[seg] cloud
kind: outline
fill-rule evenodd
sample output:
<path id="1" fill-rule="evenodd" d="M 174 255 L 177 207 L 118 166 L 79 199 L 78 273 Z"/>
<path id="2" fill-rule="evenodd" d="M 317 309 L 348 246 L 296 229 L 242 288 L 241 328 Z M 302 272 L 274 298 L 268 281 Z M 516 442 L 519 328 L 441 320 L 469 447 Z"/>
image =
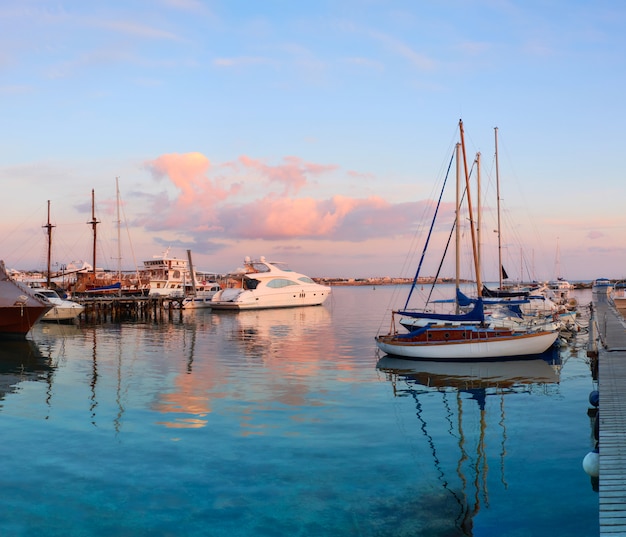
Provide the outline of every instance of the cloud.
<path id="1" fill-rule="evenodd" d="M 152 197 L 152 213 L 143 217 L 142 222 L 151 229 L 174 229 L 184 226 L 188 229 L 202 229 L 209 230 L 219 226 L 216 222 L 216 205 L 239 193 L 242 187 L 240 183 L 234 182 L 225 188 L 219 179 L 211 180 L 208 176 L 211 166 L 210 161 L 200 153 L 188 153 L 186 154 L 169 154 L 163 155 L 153 161 L 146 163 L 146 167 L 152 174 L 155 180 L 162 181 L 165 177 L 177 191 L 175 198 L 171 200 L 167 192 L 160 192 Z"/>
<path id="2" fill-rule="evenodd" d="M 285 164 L 272 166 L 246 156 L 241 156 L 238 161 L 247 168 L 259 172 L 269 183 L 278 183 L 284 187 L 283 195 L 296 194 L 307 184 L 307 176 L 317 176 L 337 169 L 337 166 L 331 165 L 322 165 L 311 163 L 307 163 L 296 157 L 284 157 Z"/>
<path id="3" fill-rule="evenodd" d="M 435 66 L 435 61 L 432 59 L 412 49 L 410 46 L 394 37 L 377 31 L 370 31 L 369 35 L 373 38 L 384 44 L 386 48 L 398 56 L 403 58 L 419 70 L 432 70 Z"/>
<path id="4" fill-rule="evenodd" d="M 592 240 L 598 239 L 604 237 L 605 235 L 604 233 L 597 231 L 591 231 L 587 234 L 587 238 L 588 238 Z"/>
<path id="5" fill-rule="evenodd" d="M 213 63 L 216 67 L 227 68 L 232 68 L 259 65 L 276 65 L 276 62 L 264 57 L 243 56 L 241 57 L 223 57 L 214 59 Z"/>
<path id="6" fill-rule="evenodd" d="M 311 195 L 301 196 L 300 192 L 305 189 L 312 190 L 310 178 L 338 172 L 337 165 L 307 162 L 297 157 L 285 157 L 282 163 L 274 165 L 244 155 L 234 161 L 215 166 L 201 153 L 163 155 L 146 164 L 156 182 L 163 184 L 164 190 L 148 196 L 149 210 L 138 219 L 137 223 L 152 231 L 168 231 L 193 241 L 207 243 L 212 240 L 259 239 L 274 240 L 281 239 L 293 241 L 297 239 L 362 241 L 369 238 L 411 233 L 416 218 L 424 212 L 424 202 L 406 203 L 393 205 L 379 197 L 355 198 L 340 195 L 318 199 Z"/>

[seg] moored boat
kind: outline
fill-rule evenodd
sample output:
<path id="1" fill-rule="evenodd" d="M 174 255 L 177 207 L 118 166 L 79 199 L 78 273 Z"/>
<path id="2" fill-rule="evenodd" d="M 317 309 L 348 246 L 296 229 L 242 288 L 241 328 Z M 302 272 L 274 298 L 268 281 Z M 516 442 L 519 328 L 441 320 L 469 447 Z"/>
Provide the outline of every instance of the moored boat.
<path id="1" fill-rule="evenodd" d="M 292 271 L 285 263 L 275 262 L 269 262 L 263 257 L 257 260 L 246 257 L 244 261 L 244 267 L 228 275 L 226 287 L 215 294 L 210 306 L 214 310 L 237 310 L 314 306 L 323 304 L 331 293 L 331 288 L 317 283 L 306 275 Z"/>
<path id="2" fill-rule="evenodd" d="M 456 215 L 454 226 L 456 233 L 456 313 L 433 317 L 432 312 L 409 312 L 407 308 L 409 300 L 419 276 L 419 266 L 404 309 L 392 313 L 391 329 L 387 335 L 377 335 L 375 339 L 379 349 L 388 354 L 413 359 L 442 360 L 456 361 L 461 360 L 472 361 L 486 359 L 500 359 L 504 357 L 527 357 L 545 352 L 556 342 L 559 331 L 552 327 L 516 329 L 503 327 L 490 327 L 485 321 L 485 304 L 482 297 L 483 289 L 471 200 L 471 191 L 465 153 L 463 123 L 459 121 L 460 141 L 455 148 L 456 172 Z M 467 202 L 468 221 L 470 226 L 477 298 L 468 300 L 466 306 L 473 306 L 469 312 L 464 313 L 460 311 L 460 300 L 459 248 L 461 213 L 461 202 L 464 198 Z M 428 319 L 427 325 L 407 333 L 398 333 L 395 324 L 395 314 Z M 443 194 L 442 189 L 430 228 L 432 232 Z M 465 171 L 465 195 L 461 195 L 461 168 Z M 426 238 L 421 258 L 423 259 L 430 240 L 430 232 Z"/>
<path id="3" fill-rule="evenodd" d="M 197 290 L 183 299 L 182 304 L 182 309 L 207 309 L 212 307 L 212 299 L 221 289 L 220 285 L 215 282 L 208 282 L 203 285 L 203 290 Z"/>
<path id="4" fill-rule="evenodd" d="M 13 280 L 8 274 L 3 261 L 0 261 L 0 337 L 17 338 L 25 337 L 35 323 L 52 307 L 51 303 L 42 298 L 37 297 L 29 287 Z"/>
<path id="5" fill-rule="evenodd" d="M 44 288 L 33 289 L 36 297 L 43 298 L 52 304 L 52 308 L 43 315 L 40 320 L 50 322 L 69 322 L 73 321 L 84 311 L 85 307 L 81 304 L 60 296 L 56 290 Z"/>
<path id="6" fill-rule="evenodd" d="M 517 357 L 543 353 L 554 344 L 558 336 L 558 332 L 553 330 L 530 332 L 516 332 L 511 329 L 474 326 L 444 327 L 434 325 L 422 328 L 406 334 L 381 335 L 376 338 L 379 349 L 388 354 L 410 358 L 458 361 L 473 361 L 479 359 L 500 359 L 504 357 Z"/>
<path id="7" fill-rule="evenodd" d="M 607 278 L 598 278 L 593 281 L 592 288 L 592 292 L 598 294 L 608 294 L 612 291 L 612 286 L 611 281 Z"/>
<path id="8" fill-rule="evenodd" d="M 170 257 L 169 248 L 160 256 L 156 256 L 152 259 L 144 261 L 142 275 L 148 283 L 148 295 L 178 298 L 182 298 L 192 295 L 198 295 L 204 297 L 215 292 L 215 286 L 214 275 L 199 273 L 192 269 L 187 259 Z"/>

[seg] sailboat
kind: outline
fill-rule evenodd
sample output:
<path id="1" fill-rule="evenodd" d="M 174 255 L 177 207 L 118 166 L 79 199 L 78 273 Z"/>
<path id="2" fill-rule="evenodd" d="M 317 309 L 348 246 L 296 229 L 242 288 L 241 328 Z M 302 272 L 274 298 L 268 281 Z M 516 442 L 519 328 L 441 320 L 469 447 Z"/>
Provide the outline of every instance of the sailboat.
<path id="1" fill-rule="evenodd" d="M 121 269 L 121 243 L 120 230 L 121 226 L 120 211 L 120 199 L 119 182 L 116 177 L 117 234 L 117 240 L 118 254 L 116 271 L 110 271 L 98 268 L 96 263 L 97 243 L 97 226 L 101 222 L 96 218 L 95 209 L 95 194 L 93 188 L 91 192 L 91 220 L 86 223 L 92 227 L 93 241 L 92 251 L 93 259 L 91 266 L 84 264 L 83 268 L 75 272 L 75 281 L 72 287 L 72 294 L 77 295 L 100 296 L 106 295 L 110 296 L 119 295 L 144 295 L 150 283 L 145 273 L 136 270 L 132 272 L 123 273 Z"/>
<path id="2" fill-rule="evenodd" d="M 459 121 L 460 141 L 455 147 L 456 167 L 456 219 L 455 223 L 456 237 L 456 288 L 457 298 L 464 295 L 460 291 L 460 230 L 459 226 L 461 205 L 461 151 L 465 178 L 465 193 L 471 236 L 477 298 L 465 297 L 466 304 L 472 308 L 468 313 L 442 314 L 435 316 L 428 312 L 409 312 L 405 309 L 401 314 L 428 319 L 425 325 L 407 333 L 398 333 L 395 321 L 396 312 L 392 312 L 391 328 L 388 334 L 376 336 L 375 340 L 378 348 L 387 354 L 415 359 L 459 361 L 472 361 L 486 359 L 508 359 L 536 355 L 548 350 L 555 342 L 558 336 L 557 329 L 542 329 L 490 326 L 485 322 L 485 303 L 482 296 L 483 288 L 480 275 L 480 266 L 471 199 L 468 168 L 466 163 L 463 124 Z M 414 285 L 418 280 L 419 268 L 414 280 Z M 426 249 L 430 236 L 430 232 L 426 242 Z M 430 228 L 432 233 L 434 218 Z M 409 297 L 413 290 L 412 286 Z"/>

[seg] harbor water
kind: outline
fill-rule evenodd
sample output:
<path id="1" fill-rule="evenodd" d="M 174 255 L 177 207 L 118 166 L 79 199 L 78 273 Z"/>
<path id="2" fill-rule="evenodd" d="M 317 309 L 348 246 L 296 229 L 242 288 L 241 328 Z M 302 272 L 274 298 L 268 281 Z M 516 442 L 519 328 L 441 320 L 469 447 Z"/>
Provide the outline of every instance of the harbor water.
<path id="1" fill-rule="evenodd" d="M 383 286 L 335 287 L 331 299 L 321 307 L 229 313 L 204 310 L 176 312 L 171 321 L 86 325 L 37 324 L 25 343 L 0 343 L 0 419 L 5 440 L 0 447 L 3 464 L 0 536 L 151 536 L 429 536 L 589 536 L 598 535 L 598 497 L 581 463 L 594 444 L 587 399 L 594 385 L 586 352 L 585 328 L 561 349 L 561 355 L 530 363 L 484 366 L 488 383 L 459 378 L 463 366 L 450 364 L 440 371 L 423 364 L 398 366 L 377 353 L 374 336 L 389 325 L 387 313 L 395 288 Z M 583 318 L 591 299 L 591 291 L 576 291 Z"/>

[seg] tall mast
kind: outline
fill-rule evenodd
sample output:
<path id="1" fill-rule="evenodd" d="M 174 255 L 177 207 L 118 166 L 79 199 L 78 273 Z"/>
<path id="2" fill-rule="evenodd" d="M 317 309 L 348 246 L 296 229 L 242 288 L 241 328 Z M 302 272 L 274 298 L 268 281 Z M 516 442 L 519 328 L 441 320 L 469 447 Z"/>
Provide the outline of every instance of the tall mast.
<path id="1" fill-rule="evenodd" d="M 476 227 L 477 235 L 478 266 L 482 268 L 482 207 L 481 169 L 481 153 L 477 152 L 475 160 L 477 173 L 477 229 Z"/>
<path id="2" fill-rule="evenodd" d="M 118 281 L 120 284 L 119 292 L 119 296 L 121 296 L 122 289 L 121 288 L 121 284 L 122 280 L 121 275 L 121 243 L 120 230 L 121 226 L 120 211 L 120 202 L 119 183 L 119 179 L 120 178 L 116 177 L 116 199 L 117 221 L 117 232 L 118 254 L 117 262 L 118 270 Z"/>
<path id="3" fill-rule="evenodd" d="M 460 225 L 461 181 L 461 160 L 460 158 L 461 148 L 458 142 L 456 145 L 456 206 L 455 211 L 456 215 L 455 232 L 455 278 L 456 290 L 459 290 L 460 286 L 460 244 L 461 240 Z M 456 304 L 456 313 L 459 314 L 459 305 L 457 299 Z"/>
<path id="4" fill-rule="evenodd" d="M 499 288 L 502 289 L 503 285 L 502 251 L 501 240 L 501 221 L 500 198 L 499 164 L 498 161 L 498 129 L 496 126 L 494 130 L 495 134 L 495 155 L 496 177 L 497 201 L 497 227 L 498 249 L 498 259 L 499 265 L 498 269 L 499 275 Z"/>
<path id="5" fill-rule="evenodd" d="M 196 281 L 195 270 L 192 261 L 191 250 L 187 249 L 188 262 L 189 270 L 191 278 L 192 290 L 194 296 L 195 296 L 197 291 L 196 288 Z"/>
<path id="6" fill-rule="evenodd" d="M 461 143 L 463 155 L 464 168 L 465 174 L 466 192 L 468 203 L 468 212 L 470 224 L 475 273 L 476 277 L 477 293 L 478 297 L 482 297 L 482 284 L 479 263 L 477 248 L 477 244 L 471 196 L 471 191 L 469 181 L 469 176 L 464 138 L 464 133 L 462 119 L 459 123 Z"/>
<path id="7" fill-rule="evenodd" d="M 52 236 L 52 228 L 56 226 L 51 224 L 50 219 L 50 200 L 47 200 L 47 224 L 42 227 L 47 229 L 48 240 L 47 257 L 47 287 L 49 288 L 51 284 L 51 258 Z"/>
<path id="8" fill-rule="evenodd" d="M 92 189 L 92 218 L 90 222 L 86 222 L 92 226 L 93 234 L 93 264 L 92 268 L 94 276 L 96 272 L 96 252 L 97 236 L 97 232 L 96 228 L 98 223 L 101 223 L 95 219 L 95 198 L 94 189 Z"/>

